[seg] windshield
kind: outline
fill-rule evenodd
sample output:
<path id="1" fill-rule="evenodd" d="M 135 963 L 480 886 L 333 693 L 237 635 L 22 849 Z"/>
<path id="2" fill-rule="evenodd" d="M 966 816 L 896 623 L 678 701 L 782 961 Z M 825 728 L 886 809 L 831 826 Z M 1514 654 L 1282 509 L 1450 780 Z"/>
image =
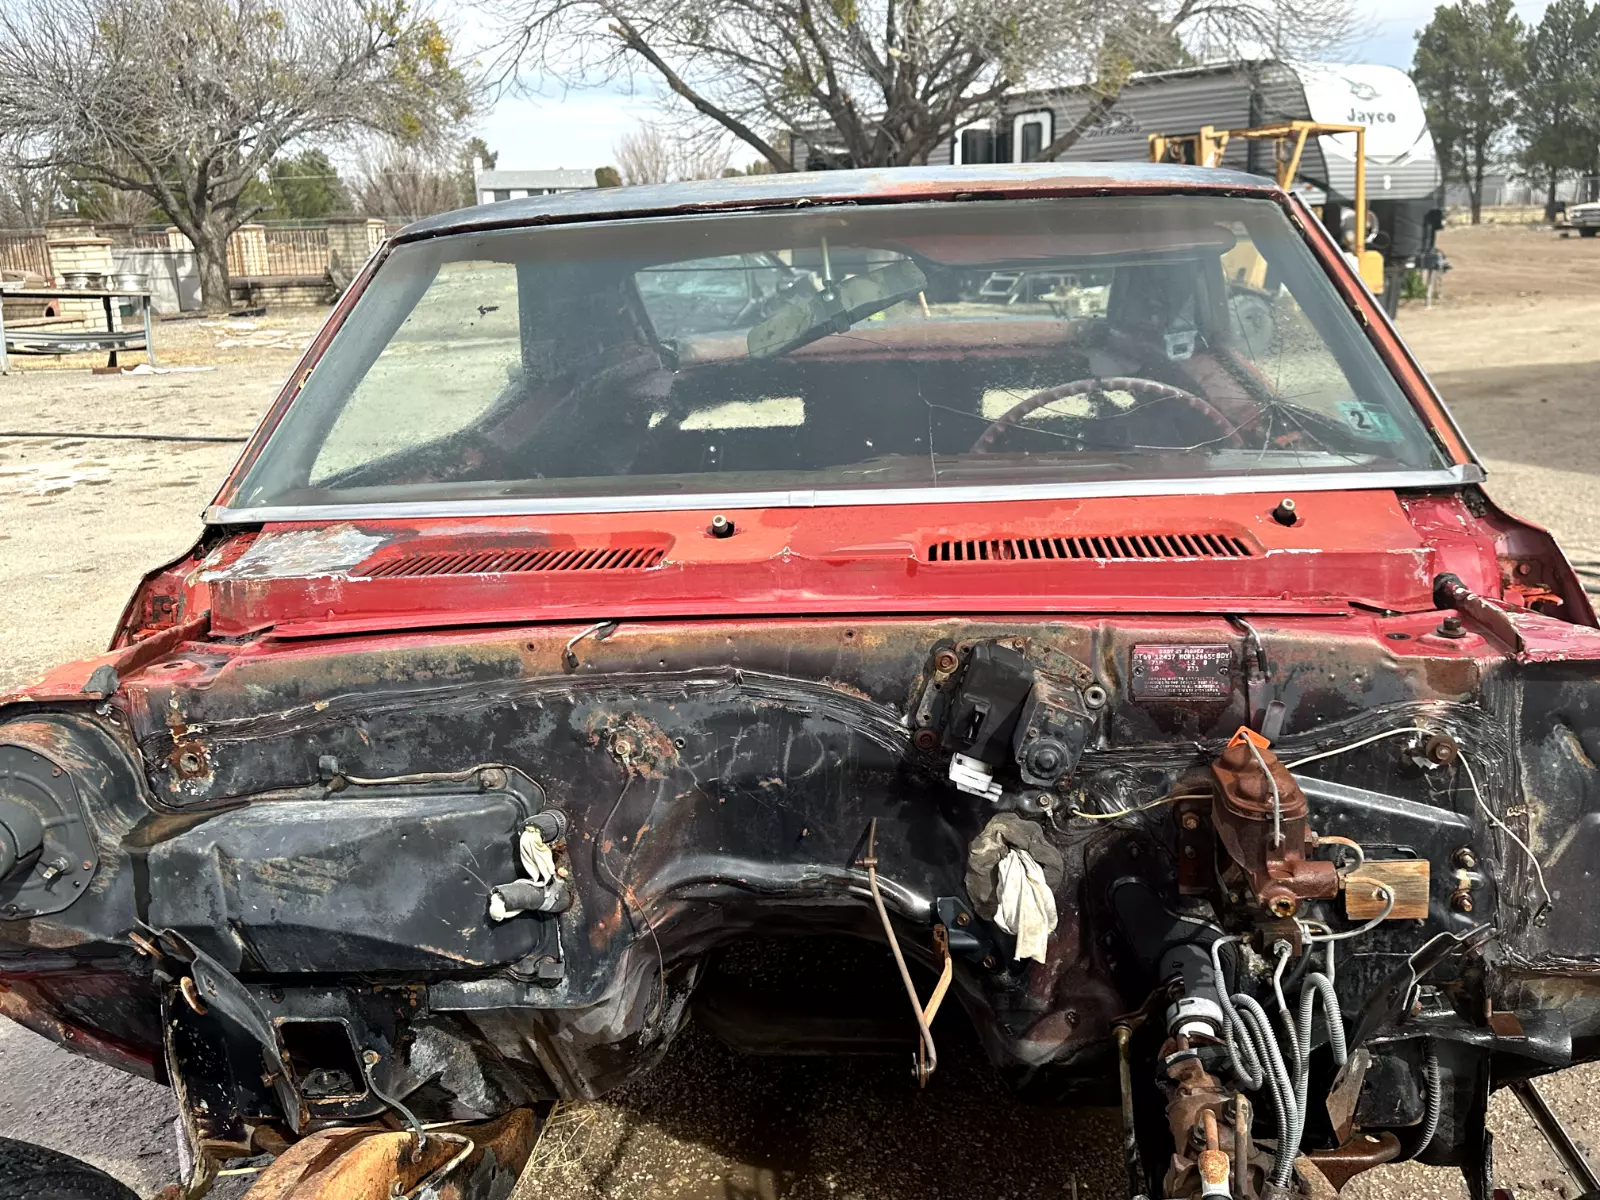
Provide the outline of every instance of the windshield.
<path id="1" fill-rule="evenodd" d="M 607 222 L 443 237 L 398 247 L 360 298 L 230 503 L 231 508 L 519 497 L 575 498 L 1043 484 L 1071 481 L 1440 468 L 1445 463 L 1420 420 L 1281 209 L 1268 200 L 1168 196 L 945 203 Z"/>

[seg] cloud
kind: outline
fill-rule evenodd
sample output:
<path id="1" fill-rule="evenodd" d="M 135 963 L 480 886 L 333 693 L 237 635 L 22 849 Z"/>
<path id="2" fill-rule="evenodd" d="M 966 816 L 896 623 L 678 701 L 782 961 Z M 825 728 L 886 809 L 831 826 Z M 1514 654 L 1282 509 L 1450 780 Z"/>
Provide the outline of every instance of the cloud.
<path id="1" fill-rule="evenodd" d="M 652 118 L 658 110 L 651 97 L 588 89 L 540 96 L 504 95 L 479 124 L 478 132 L 499 156 L 498 165 L 505 169 L 594 168 L 614 163 L 613 146 L 619 138 L 638 123 Z"/>

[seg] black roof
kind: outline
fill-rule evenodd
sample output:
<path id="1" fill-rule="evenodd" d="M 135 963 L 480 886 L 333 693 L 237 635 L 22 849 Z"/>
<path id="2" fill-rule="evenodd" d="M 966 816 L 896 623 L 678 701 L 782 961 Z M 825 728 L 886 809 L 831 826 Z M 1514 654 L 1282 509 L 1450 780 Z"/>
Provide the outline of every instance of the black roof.
<path id="1" fill-rule="evenodd" d="M 778 173 L 669 184 L 571 191 L 492 203 L 435 215 L 407 226 L 396 235 L 402 241 L 448 233 L 481 231 L 533 224 L 599 220 L 725 209 L 951 198 L 964 195 L 1031 196 L 1080 192 L 1252 192 L 1266 195 L 1277 191 L 1272 179 L 1235 170 L 1137 162 L 1072 162 L 1062 163 L 880 168 L 803 173 Z"/>

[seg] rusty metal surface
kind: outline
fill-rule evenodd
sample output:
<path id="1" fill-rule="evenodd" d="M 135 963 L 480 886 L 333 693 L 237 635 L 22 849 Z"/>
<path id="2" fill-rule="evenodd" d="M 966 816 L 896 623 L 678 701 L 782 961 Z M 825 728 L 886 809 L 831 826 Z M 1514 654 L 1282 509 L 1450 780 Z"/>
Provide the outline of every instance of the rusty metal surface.
<path id="1" fill-rule="evenodd" d="M 1280 919 L 1295 916 L 1304 900 L 1336 896 L 1340 886 L 1334 862 L 1308 858 L 1315 839 L 1308 821 L 1309 808 L 1304 792 L 1271 749 L 1253 746 L 1246 736 L 1235 741 L 1211 766 L 1218 785 L 1211 821 L 1230 857 L 1247 875 L 1251 890 L 1266 913 Z"/>
<path id="2" fill-rule="evenodd" d="M 1398 1158 L 1402 1148 L 1398 1137 L 1392 1132 L 1385 1131 L 1378 1133 L 1356 1133 L 1336 1150 L 1314 1151 L 1307 1156 L 1337 1191 L 1357 1174 Z"/>
<path id="3" fill-rule="evenodd" d="M 258 1178 L 245 1195 L 245 1200 L 395 1200 L 399 1197 L 433 1200 L 502 1200 L 509 1195 L 533 1147 L 539 1121 L 530 1109 L 520 1108 L 495 1121 L 479 1125 L 455 1125 L 431 1137 L 417 1153 L 413 1134 L 375 1126 L 337 1127 L 315 1132 L 288 1148 Z M 470 1139 L 472 1148 L 463 1158 L 460 1138 Z"/>
<path id="4" fill-rule="evenodd" d="M 1145 163 L 1044 163 L 955 167 L 907 167 L 771 174 L 612 189 L 577 190 L 494 203 L 421 220 L 402 229 L 393 240 L 402 243 L 436 236 L 567 221 L 670 216 L 700 212 L 791 206 L 799 202 L 818 205 L 946 199 L 978 193 L 986 197 L 1059 195 L 1086 192 L 1235 192 L 1265 196 L 1282 195 L 1272 181 L 1246 172 Z"/>

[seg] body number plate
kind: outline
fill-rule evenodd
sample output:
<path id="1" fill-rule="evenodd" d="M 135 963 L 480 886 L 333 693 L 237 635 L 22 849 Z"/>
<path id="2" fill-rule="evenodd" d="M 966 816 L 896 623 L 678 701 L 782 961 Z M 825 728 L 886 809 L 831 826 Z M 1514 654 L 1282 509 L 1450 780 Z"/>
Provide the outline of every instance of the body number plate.
<path id="1" fill-rule="evenodd" d="M 1190 700 L 1209 701 L 1229 698 L 1232 690 L 1232 648 L 1226 645 L 1161 644 L 1134 646 L 1131 653 L 1132 693 L 1135 700 Z"/>

